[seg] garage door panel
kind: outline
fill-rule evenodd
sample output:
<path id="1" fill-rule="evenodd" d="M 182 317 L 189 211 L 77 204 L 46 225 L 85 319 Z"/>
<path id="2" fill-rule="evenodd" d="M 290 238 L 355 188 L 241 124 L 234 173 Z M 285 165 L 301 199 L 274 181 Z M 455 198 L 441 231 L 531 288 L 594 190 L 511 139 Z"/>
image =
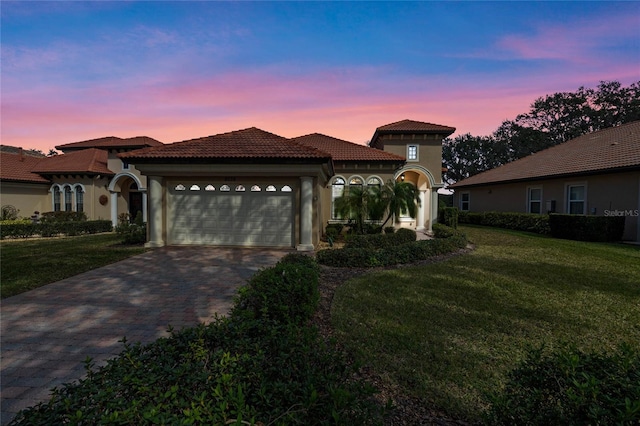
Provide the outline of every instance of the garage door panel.
<path id="1" fill-rule="evenodd" d="M 234 184 L 230 192 L 210 191 L 170 191 L 169 212 L 169 236 L 170 244 L 205 244 L 209 245 L 262 246 L 293 247 L 293 193 L 255 192 L 233 192 Z M 193 184 L 182 183 L 187 189 Z M 251 188 L 251 185 L 243 184 L 245 188 Z M 207 186 L 199 184 L 200 189 Z"/>

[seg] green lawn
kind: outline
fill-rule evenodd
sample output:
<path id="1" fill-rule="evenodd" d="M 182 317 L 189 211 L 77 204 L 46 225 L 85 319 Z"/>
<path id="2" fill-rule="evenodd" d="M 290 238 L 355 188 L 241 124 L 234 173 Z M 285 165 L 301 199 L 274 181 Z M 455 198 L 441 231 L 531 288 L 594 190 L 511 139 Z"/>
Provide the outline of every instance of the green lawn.
<path id="1" fill-rule="evenodd" d="M 128 246 L 120 244 L 121 237 L 113 233 L 72 237 L 31 240 L 7 241 L 0 242 L 0 292 L 2 299 L 11 296 L 87 271 L 142 253 L 145 249 L 141 246 Z"/>
<path id="2" fill-rule="evenodd" d="M 486 394 L 502 385 L 507 373 L 523 358 L 527 348 L 545 345 L 551 349 L 571 342 L 581 349 L 609 350 L 622 341 L 640 346 L 640 247 L 559 240 L 532 234 L 478 227 L 461 227 L 477 247 L 474 252 L 442 263 L 373 273 L 350 281 L 337 289 L 332 309 L 332 320 L 339 339 L 364 363 L 373 367 L 384 379 L 405 389 L 453 415 L 475 421 L 488 404 Z"/>

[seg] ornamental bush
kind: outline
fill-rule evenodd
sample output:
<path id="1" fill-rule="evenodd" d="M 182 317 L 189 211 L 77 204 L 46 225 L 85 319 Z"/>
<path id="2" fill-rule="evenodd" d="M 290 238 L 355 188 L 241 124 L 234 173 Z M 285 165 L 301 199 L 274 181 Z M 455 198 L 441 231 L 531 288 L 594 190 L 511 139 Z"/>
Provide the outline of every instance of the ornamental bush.
<path id="1" fill-rule="evenodd" d="M 37 235 L 44 237 L 51 237 L 60 235 L 71 236 L 108 232 L 112 232 L 112 223 L 108 220 L 61 222 L 52 222 L 34 223 L 30 220 L 22 222 L 18 221 L 13 223 L 3 224 L 0 227 L 0 238 L 26 238 Z"/>
<path id="2" fill-rule="evenodd" d="M 521 231 L 537 233 L 548 236 L 551 232 L 549 224 L 549 215 L 532 214 L 526 213 L 502 212 L 470 212 L 460 211 L 458 215 L 458 223 L 465 224 L 471 224 L 495 227 Z"/>
<path id="3" fill-rule="evenodd" d="M 350 235 L 345 245 L 345 248 L 358 248 L 377 249 L 393 247 L 410 242 L 416 241 L 416 233 L 412 229 L 400 228 L 394 233 L 386 234 L 380 234 Z"/>
<path id="4" fill-rule="evenodd" d="M 551 214 L 549 218 L 549 222 L 551 234 L 554 238 L 559 238 L 583 241 L 600 242 L 606 242 L 621 241 L 624 233 L 625 221 L 625 217 L 609 216 L 591 216 L 577 215 Z"/>
<path id="5" fill-rule="evenodd" d="M 572 347 L 564 348 L 552 353 L 546 353 L 543 348 L 530 350 L 522 363 L 510 373 L 505 388 L 491 396 L 492 404 L 486 415 L 487 424 L 506 425 L 634 425 L 640 424 L 640 351 L 637 345 L 621 344 L 613 353 L 585 352 Z"/>

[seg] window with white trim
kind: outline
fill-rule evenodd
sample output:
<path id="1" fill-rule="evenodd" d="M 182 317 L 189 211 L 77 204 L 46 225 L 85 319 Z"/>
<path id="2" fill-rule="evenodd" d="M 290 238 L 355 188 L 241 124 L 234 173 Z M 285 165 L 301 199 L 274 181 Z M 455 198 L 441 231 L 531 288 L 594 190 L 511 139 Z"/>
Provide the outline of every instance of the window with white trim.
<path id="1" fill-rule="evenodd" d="M 72 190 L 70 186 L 66 186 L 64 192 L 65 211 L 72 211 Z"/>
<path id="2" fill-rule="evenodd" d="M 345 186 L 346 183 L 344 179 L 340 177 L 335 177 L 332 183 L 332 190 L 331 213 L 331 218 L 337 220 L 342 219 L 335 210 L 335 201 L 343 195 Z"/>
<path id="3" fill-rule="evenodd" d="M 469 211 L 470 207 L 470 193 L 468 192 L 464 192 L 460 194 L 460 210 L 463 211 Z"/>
<path id="4" fill-rule="evenodd" d="M 416 145 L 408 145 L 407 148 L 407 160 L 410 161 L 418 161 L 418 146 Z"/>
<path id="5" fill-rule="evenodd" d="M 84 206 L 84 192 L 82 187 L 80 186 L 76 186 L 75 190 L 76 212 L 83 212 Z"/>
<path id="6" fill-rule="evenodd" d="M 570 214 L 585 214 L 586 208 L 585 210 L 586 190 L 585 185 L 569 185 L 567 188 L 567 208 L 567 212 Z"/>
<path id="7" fill-rule="evenodd" d="M 54 211 L 58 212 L 61 211 L 61 192 L 60 188 L 56 186 L 56 187 L 53 188 L 53 197 Z"/>
<path id="8" fill-rule="evenodd" d="M 527 190 L 527 196 L 528 204 L 527 211 L 528 213 L 541 214 L 542 212 L 542 188 L 538 187 L 529 187 Z"/>

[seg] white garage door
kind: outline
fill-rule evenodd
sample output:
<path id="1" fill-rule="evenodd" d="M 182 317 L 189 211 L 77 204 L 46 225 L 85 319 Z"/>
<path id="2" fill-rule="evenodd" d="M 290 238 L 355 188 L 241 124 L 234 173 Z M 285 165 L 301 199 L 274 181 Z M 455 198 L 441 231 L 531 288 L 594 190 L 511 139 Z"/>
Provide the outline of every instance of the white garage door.
<path id="1" fill-rule="evenodd" d="M 292 189 L 289 185 L 213 184 L 191 183 L 173 183 L 170 187 L 169 210 L 169 244 L 289 247 L 293 247 L 293 218 L 294 206 Z"/>

